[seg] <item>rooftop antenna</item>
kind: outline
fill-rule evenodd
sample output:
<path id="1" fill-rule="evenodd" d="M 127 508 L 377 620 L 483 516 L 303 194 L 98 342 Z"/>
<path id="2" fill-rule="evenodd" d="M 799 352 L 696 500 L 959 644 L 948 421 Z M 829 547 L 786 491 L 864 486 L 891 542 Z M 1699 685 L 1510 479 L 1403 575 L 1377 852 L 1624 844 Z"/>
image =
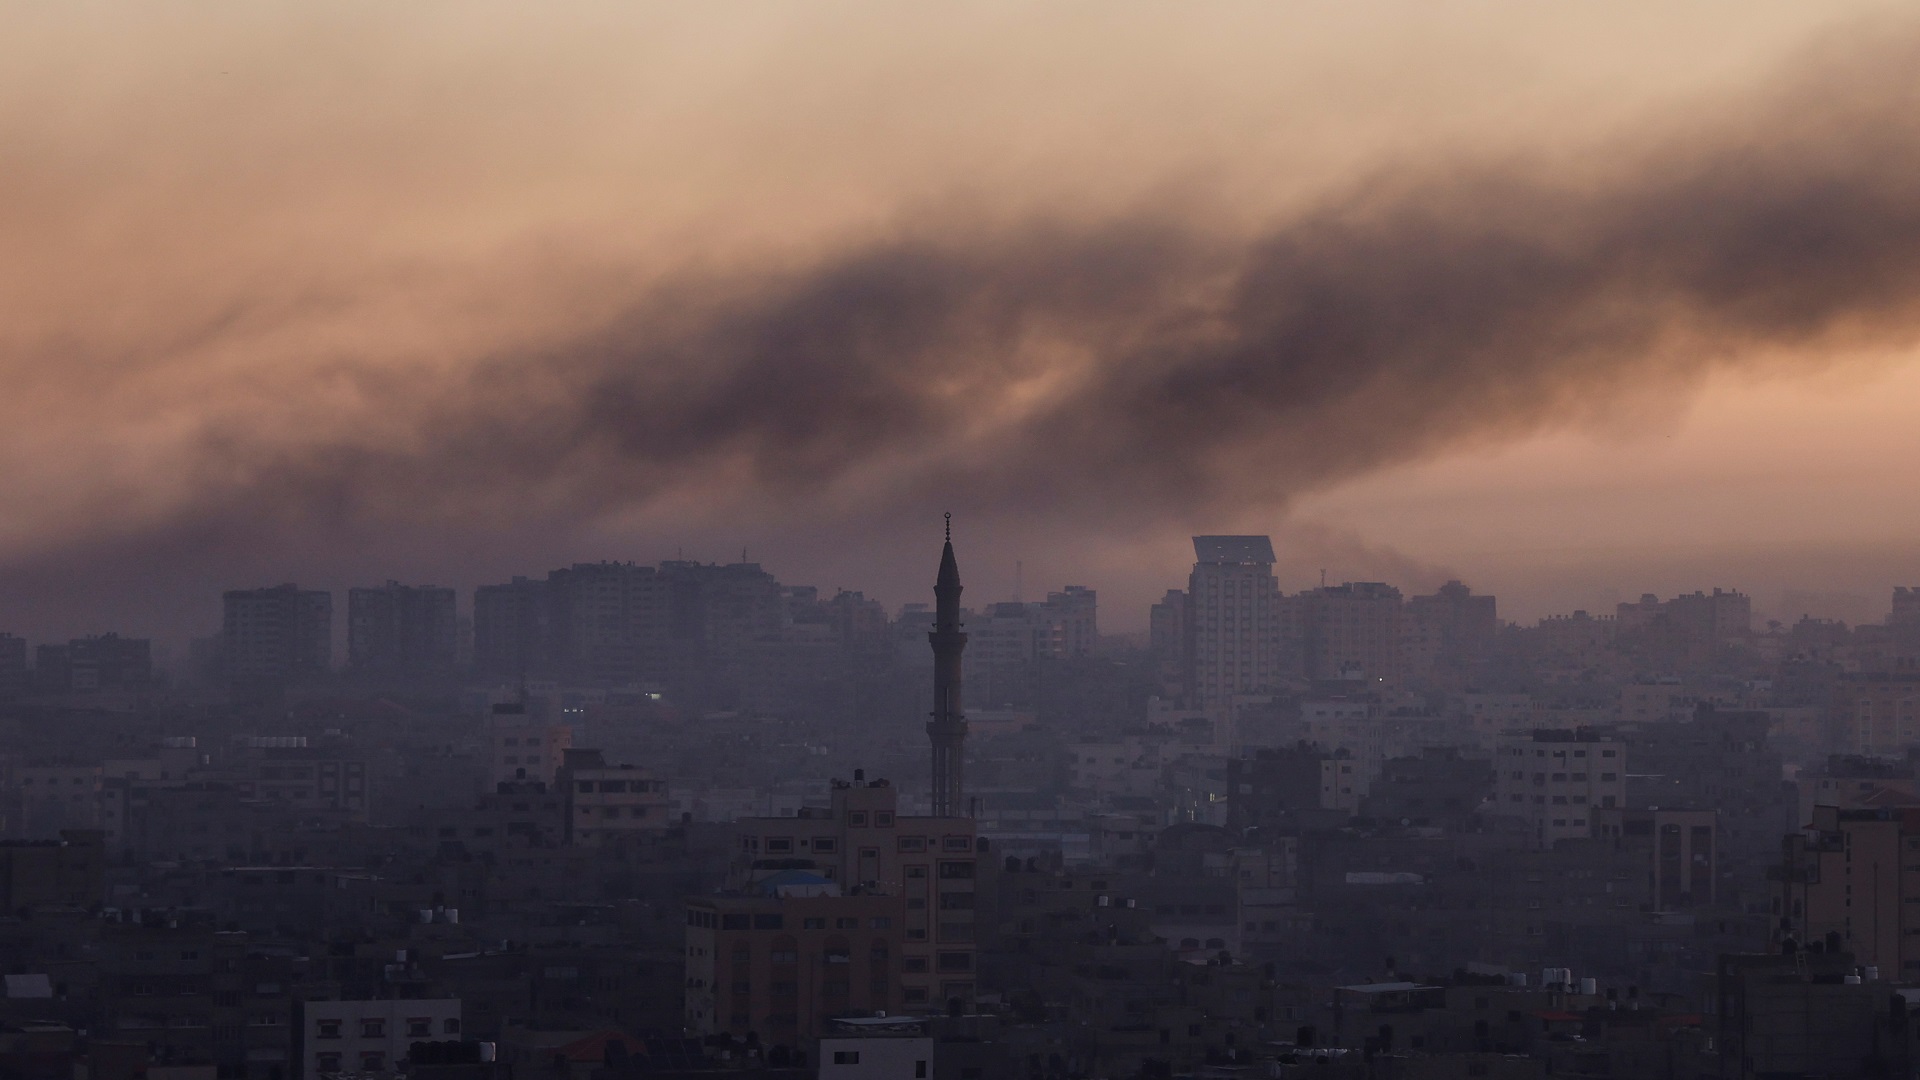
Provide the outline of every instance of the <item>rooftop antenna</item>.
<path id="1" fill-rule="evenodd" d="M 1022 602 L 1023 568 L 1023 562 L 1017 559 L 1013 595 L 1013 600 L 1016 604 Z"/>
<path id="2" fill-rule="evenodd" d="M 1320 587 L 1324 589 L 1326 586 L 1326 571 L 1323 567 L 1320 571 Z"/>
<path id="3" fill-rule="evenodd" d="M 944 514 L 945 522 L 945 540 L 950 542 L 951 538 L 951 519 L 952 515 L 949 511 Z"/>

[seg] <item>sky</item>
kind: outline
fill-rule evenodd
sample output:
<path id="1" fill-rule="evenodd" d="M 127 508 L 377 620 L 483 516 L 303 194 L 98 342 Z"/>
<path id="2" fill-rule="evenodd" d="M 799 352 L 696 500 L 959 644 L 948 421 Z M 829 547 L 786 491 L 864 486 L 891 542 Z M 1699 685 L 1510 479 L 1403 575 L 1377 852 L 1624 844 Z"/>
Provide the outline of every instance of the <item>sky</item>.
<path id="1" fill-rule="evenodd" d="M 1100 588 L 1105 629 L 1138 630 L 1153 597 L 1185 580 L 1192 533 L 1272 533 L 1285 587 L 1380 578 L 1416 590 L 1461 577 L 1519 619 L 1691 588 L 1742 587 L 1765 615 L 1874 618 L 1920 555 L 1920 512 L 1907 492 L 1920 426 L 1919 22 L 1889 4 L 1719 3 L 713 4 L 95 4 L 82 1 L 12 11 L 0 63 L 0 627 L 40 638 L 116 629 L 178 640 L 216 627 L 219 589 L 292 581 L 335 588 L 394 579 L 468 586 L 586 559 L 754 558 L 786 581 L 861 589 L 894 605 L 930 590 L 941 512 L 951 510 L 973 602 L 1076 583 Z"/>

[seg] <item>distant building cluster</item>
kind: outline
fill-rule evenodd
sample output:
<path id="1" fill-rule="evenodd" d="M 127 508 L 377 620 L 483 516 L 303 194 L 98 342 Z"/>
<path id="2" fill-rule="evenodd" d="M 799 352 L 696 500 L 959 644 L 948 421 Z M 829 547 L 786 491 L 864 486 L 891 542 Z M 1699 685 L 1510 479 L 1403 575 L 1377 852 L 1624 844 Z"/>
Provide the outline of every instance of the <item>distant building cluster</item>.
<path id="1" fill-rule="evenodd" d="M 1462 582 L 1423 592 L 1371 581 L 1282 588 L 1268 536 L 1199 536 L 1186 582 L 1152 605 L 1144 638 L 1102 633 L 1095 590 L 1070 584 L 1022 600 L 962 595 L 963 540 L 947 539 L 920 600 L 889 611 L 859 592 L 783 584 L 756 563 L 583 563 L 473 591 L 391 582 L 346 591 L 340 627 L 333 593 L 286 584 L 225 592 L 220 626 L 176 664 L 146 640 L 106 632 L 54 643 L 0 634 L 0 1067 L 29 1080 L 616 1080 L 692 1076 L 1074 1080 L 1093 1077 L 1658 1078 L 1914 1075 L 1920 1052 L 1920 589 L 1895 588 L 1883 622 L 1765 621 L 1744 594 L 1721 587 L 1518 624 Z"/>

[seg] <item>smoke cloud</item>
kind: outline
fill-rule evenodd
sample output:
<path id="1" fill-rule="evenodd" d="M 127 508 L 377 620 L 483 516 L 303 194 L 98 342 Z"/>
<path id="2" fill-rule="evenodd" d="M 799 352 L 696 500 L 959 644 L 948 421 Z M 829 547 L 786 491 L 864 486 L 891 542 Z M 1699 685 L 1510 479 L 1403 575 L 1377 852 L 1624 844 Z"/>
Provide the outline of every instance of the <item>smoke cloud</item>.
<path id="1" fill-rule="evenodd" d="M 272 413 L 179 411 L 164 427 L 164 478 L 134 471 L 79 510 L 11 535 L 0 591 L 30 607 L 87 585 L 103 598 L 131 587 L 156 597 L 302 572 L 496 575 L 518 560 L 603 553 L 613 537 L 754 535 L 821 549 L 900 535 L 950 508 L 977 534 L 1147 545 L 1210 523 L 1277 517 L 1296 495 L 1463 444 L 1512 438 L 1678 395 L 1715 370 L 1796 371 L 1912 344 L 1920 330 L 1920 56 L 1911 34 L 1882 39 L 1869 56 L 1812 53 L 1761 92 L 1660 119 L 1658 134 L 1537 159 L 1428 156 L 1384 166 L 1252 228 L 1210 211 L 1201 195 L 1175 195 L 1119 213 L 1023 215 L 941 209 L 765 263 L 642 273 L 593 257 L 541 253 L 586 298 L 562 320 L 547 310 L 528 332 L 469 335 L 434 363 L 391 365 L 343 360 L 272 375 Z M 179 339 L 146 343 L 152 356 L 234 357 L 288 313 L 355 304 L 323 289 L 297 296 L 236 284 L 230 307 Z M 503 270 L 495 294 L 510 309 L 529 278 Z M 392 283 L 334 283 L 346 295 Z"/>

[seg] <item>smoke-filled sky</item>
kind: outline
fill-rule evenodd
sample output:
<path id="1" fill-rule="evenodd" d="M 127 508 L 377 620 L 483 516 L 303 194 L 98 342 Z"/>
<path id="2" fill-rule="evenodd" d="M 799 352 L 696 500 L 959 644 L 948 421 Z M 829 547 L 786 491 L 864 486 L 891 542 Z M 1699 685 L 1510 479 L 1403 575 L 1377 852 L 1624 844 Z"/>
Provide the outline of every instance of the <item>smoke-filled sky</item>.
<path id="1" fill-rule="evenodd" d="M 0 626 L 39 636 L 114 629 L 181 637 L 215 625 L 218 589 L 290 580 L 336 587 L 395 578 L 466 586 L 585 559 L 754 558 L 788 580 L 917 600 L 930 588 L 941 511 L 953 510 L 972 601 L 1007 597 L 1020 562 L 1029 595 L 1071 581 L 1101 588 L 1107 628 L 1138 627 L 1149 599 L 1184 579 L 1192 532 L 1272 532 L 1289 590 L 1328 574 L 1426 588 L 1451 575 L 1497 593 L 1511 618 L 1695 586 L 1745 587 L 1769 613 L 1878 611 L 1887 586 L 1920 577 L 1920 505 L 1910 493 L 1920 420 L 1920 26 L 1888 6 L 1749 2 L 1675 6 L 1496 3 L 919 5 L 59 4 L 10 10 L 0 53 Z"/>

